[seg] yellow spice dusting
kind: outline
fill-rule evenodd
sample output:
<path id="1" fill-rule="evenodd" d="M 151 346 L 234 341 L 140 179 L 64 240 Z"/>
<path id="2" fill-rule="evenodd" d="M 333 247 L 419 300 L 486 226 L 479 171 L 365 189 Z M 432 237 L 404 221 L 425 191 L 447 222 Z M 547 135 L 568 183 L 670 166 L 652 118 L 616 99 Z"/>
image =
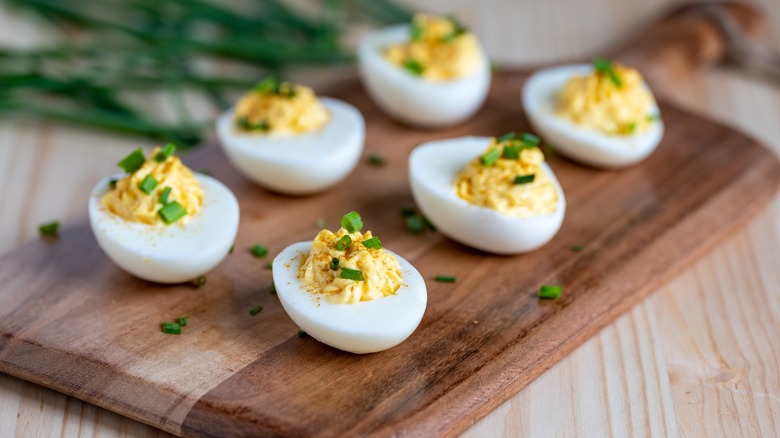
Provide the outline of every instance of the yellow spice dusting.
<path id="1" fill-rule="evenodd" d="M 426 79 L 434 81 L 446 81 L 456 79 L 468 75 L 477 69 L 483 61 L 483 56 L 476 37 L 451 19 L 418 13 L 413 19 L 411 36 L 409 42 L 391 45 L 386 48 L 384 54 L 386 59 L 395 65 L 408 70 Z"/>
<path id="2" fill-rule="evenodd" d="M 326 125 L 330 118 L 330 114 L 311 88 L 286 82 L 276 82 L 269 87 L 267 80 L 260 83 L 256 89 L 248 92 L 237 103 L 234 115 L 237 131 L 244 133 L 282 135 L 301 134 L 319 129 Z"/>
<path id="3" fill-rule="evenodd" d="M 166 187 L 172 188 L 167 201 L 176 201 L 187 210 L 187 215 L 180 222 L 186 221 L 188 217 L 196 214 L 202 205 L 203 193 L 199 183 L 195 178 L 191 170 L 184 165 L 178 157 L 172 155 L 162 162 L 155 162 L 154 157 L 161 150 L 159 147 L 152 150 L 143 166 L 133 173 L 127 175 L 116 182 L 116 187 L 108 191 L 101 199 L 101 203 L 106 209 L 128 221 L 138 222 L 152 225 L 163 222 L 158 213 L 163 206 L 160 201 L 160 197 Z M 152 175 L 158 183 L 154 190 L 149 195 L 138 187 L 147 175 Z"/>
<path id="4" fill-rule="evenodd" d="M 650 112 L 654 101 L 652 94 L 644 87 L 641 74 L 637 70 L 614 63 L 613 69 L 620 82 L 620 86 L 606 73 L 595 70 L 589 76 L 574 76 L 557 96 L 556 105 L 557 114 L 570 120 L 577 125 L 593 129 L 608 135 L 629 135 L 647 132 L 654 120 Z"/>
<path id="5" fill-rule="evenodd" d="M 555 186 L 541 165 L 545 160 L 540 148 L 524 146 L 520 151 L 518 159 L 500 158 L 490 165 L 483 164 L 480 157 L 475 158 L 457 175 L 455 183 L 456 192 L 459 197 L 476 206 L 490 208 L 505 214 L 521 218 L 551 213 L 556 210 L 559 196 Z M 493 137 L 490 142 L 485 154 L 496 148 L 501 155 L 505 146 L 522 144 L 519 140 L 510 140 L 499 142 Z M 516 176 L 534 175 L 533 183 L 515 184 Z"/>
<path id="6" fill-rule="evenodd" d="M 312 247 L 296 274 L 311 294 L 324 294 L 330 303 L 354 303 L 376 299 L 395 294 L 401 284 L 401 269 L 395 257 L 382 248 L 367 248 L 361 243 L 373 237 L 370 231 L 363 233 L 359 231 L 350 234 L 342 227 L 337 233 L 326 230 L 320 231 L 312 243 Z M 341 267 L 362 271 L 364 278 L 363 282 L 340 278 Z M 347 234 L 351 237 L 352 243 L 344 252 L 335 249 L 337 241 Z M 332 258 L 339 258 L 339 268 L 333 271 L 330 266 Z"/>

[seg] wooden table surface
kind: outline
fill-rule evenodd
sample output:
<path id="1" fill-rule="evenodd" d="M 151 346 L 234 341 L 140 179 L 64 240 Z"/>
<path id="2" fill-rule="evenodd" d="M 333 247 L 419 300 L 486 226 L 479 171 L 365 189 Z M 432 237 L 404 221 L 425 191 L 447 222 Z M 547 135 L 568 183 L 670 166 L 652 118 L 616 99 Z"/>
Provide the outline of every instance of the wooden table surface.
<path id="1" fill-rule="evenodd" d="M 636 307 L 625 314 L 470 429 L 466 436 L 679 436 L 780 436 L 780 195 L 762 213 Z M 56 218 L 66 226 L 86 219 L 86 195 L 96 180 L 114 171 L 116 159 L 139 145 L 139 140 L 26 119 L 0 120 L 0 254 L 37 237 L 37 225 Z M 595 55 L 656 16 L 676 0 L 625 1 L 621 0 L 551 0 L 532 2 L 493 0 L 479 2 L 438 0 L 425 2 L 414 0 L 406 3 L 422 4 L 436 12 L 456 12 L 480 35 L 490 54 L 502 63 L 520 65 L 556 62 Z M 0 375 L 0 436 L 157 436 L 165 433 L 63 394 L 5 375 Z M 720 67 L 674 85 L 671 100 L 696 113 L 707 115 L 751 134 L 780 155 L 780 83 L 748 75 L 734 67 Z M 33 45 L 52 36 L 0 8 L 0 44 Z M 780 1 L 755 0 L 767 13 L 767 42 L 780 48 Z M 153 97 L 150 101 L 163 112 L 171 111 L 165 99 Z M 200 104 L 193 101 L 194 113 Z"/>

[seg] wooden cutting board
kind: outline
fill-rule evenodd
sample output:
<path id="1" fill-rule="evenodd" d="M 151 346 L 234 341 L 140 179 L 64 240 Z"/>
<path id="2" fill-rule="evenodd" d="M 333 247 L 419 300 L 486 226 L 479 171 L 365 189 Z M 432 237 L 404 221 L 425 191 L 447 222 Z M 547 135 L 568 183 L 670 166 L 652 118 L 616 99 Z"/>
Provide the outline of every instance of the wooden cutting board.
<path id="1" fill-rule="evenodd" d="M 568 209 L 561 231 L 548 245 L 532 253 L 513 257 L 494 256 L 464 247 L 433 231 L 413 236 L 406 231 L 398 210 L 413 203 L 407 181 L 407 157 L 412 148 L 423 141 L 466 135 L 495 135 L 529 128 L 518 103 L 526 72 L 496 74 L 489 99 L 481 113 L 464 125 L 445 131 L 421 131 L 393 123 L 372 105 L 354 77 L 332 87 L 324 93 L 356 104 L 367 120 L 366 153 L 384 156 L 388 165 L 379 169 L 362 163 L 349 178 L 325 194 L 301 198 L 282 197 L 260 189 L 235 173 L 214 144 L 187 157 L 192 169 L 205 168 L 231 188 L 241 202 L 241 223 L 235 252 L 207 277 L 206 286 L 161 286 L 138 280 L 121 271 L 100 251 L 86 223 L 63 231 L 58 240 L 35 240 L 0 259 L 0 371 L 50 387 L 176 434 L 192 436 L 242 436 L 451 435 L 470 426 L 761 209 L 780 186 L 780 164 L 770 152 L 740 133 L 659 102 L 668 131 L 658 150 L 642 164 L 625 170 L 600 171 L 578 165 L 549 152 L 547 156 L 566 193 Z M 368 228 L 381 236 L 386 246 L 411 261 L 428 281 L 429 304 L 419 329 L 403 344 L 384 352 L 359 356 L 332 349 L 311 338 L 301 338 L 270 289 L 272 273 L 265 266 L 274 254 L 290 243 L 315 237 L 318 218 L 335 230 L 343 212 L 359 210 Z M 561 284 L 565 290 L 560 301 L 539 301 L 535 293 L 541 284 Z M 188 314 L 189 322 L 180 336 L 161 334 L 158 324 Z M 247 252 L 255 242 L 269 246 L 272 255 L 259 261 Z M 431 279 L 438 274 L 458 276 L 455 284 L 436 283 Z M 265 309 L 254 317 L 248 311 L 257 304 Z"/>

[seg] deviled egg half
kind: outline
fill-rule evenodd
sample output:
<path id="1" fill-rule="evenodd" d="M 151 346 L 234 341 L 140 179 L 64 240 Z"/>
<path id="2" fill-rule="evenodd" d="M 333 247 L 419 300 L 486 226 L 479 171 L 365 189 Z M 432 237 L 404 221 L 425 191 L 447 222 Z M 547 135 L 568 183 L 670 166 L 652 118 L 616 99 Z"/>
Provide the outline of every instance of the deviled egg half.
<path id="1" fill-rule="evenodd" d="M 336 184 L 347 176 L 355 168 L 363 148 L 365 132 L 365 124 L 361 113 L 351 105 L 340 100 L 324 97 L 317 97 L 311 88 L 268 77 L 243 96 L 235 106 L 224 113 L 217 120 L 217 134 L 229 160 L 243 175 L 269 190 L 285 194 L 302 195 L 318 192 Z"/>
<path id="2" fill-rule="evenodd" d="M 410 336 L 420 323 L 427 304 L 427 290 L 423 278 L 411 264 L 398 255 L 384 248 L 378 237 L 369 231 L 361 232 L 363 224 L 358 212 L 351 212 L 342 217 L 342 228 L 335 232 L 321 230 L 313 240 L 290 245 L 275 258 L 272 265 L 274 282 L 279 299 L 288 315 L 305 332 L 321 342 L 341 350 L 360 354 L 381 351 L 395 346 Z"/>
<path id="3" fill-rule="evenodd" d="M 370 33 L 361 40 L 358 49 L 359 70 L 361 79 L 369 94 L 380 108 L 392 117 L 407 124 L 424 127 L 442 127 L 460 122 L 474 114 L 486 98 L 490 83 L 490 64 L 476 37 L 453 18 L 446 18 L 422 14 L 417 14 L 410 25 L 399 25 Z"/>
<path id="4" fill-rule="evenodd" d="M 160 283 L 179 283 L 195 279 L 214 268 L 228 253 L 235 240 L 239 221 L 239 205 L 233 193 L 219 181 L 209 176 L 194 173 L 174 155 L 175 145 L 169 144 L 162 148 L 154 148 L 147 158 L 139 148 L 117 163 L 126 173 L 99 181 L 93 190 L 89 202 L 89 214 L 91 227 L 100 247 L 122 269 L 142 279 Z"/>
<path id="5" fill-rule="evenodd" d="M 516 254 L 531 251 L 547 243 L 557 232 L 563 220 L 566 206 L 565 197 L 560 185 L 538 146 L 539 139 L 534 135 L 509 133 L 498 138 L 478 137 L 464 137 L 425 143 L 415 148 L 409 157 L 409 176 L 413 196 L 418 206 L 437 229 L 454 240 L 475 248 L 497 254 Z"/>
<path id="6" fill-rule="evenodd" d="M 540 70 L 529 78 L 524 86 L 522 94 L 522 104 L 531 124 L 542 137 L 564 155 L 588 165 L 605 168 L 613 168 L 631 165 L 644 159 L 656 149 L 664 133 L 664 128 L 659 109 L 650 90 L 637 70 L 599 58 L 591 65 L 570 65 Z"/>

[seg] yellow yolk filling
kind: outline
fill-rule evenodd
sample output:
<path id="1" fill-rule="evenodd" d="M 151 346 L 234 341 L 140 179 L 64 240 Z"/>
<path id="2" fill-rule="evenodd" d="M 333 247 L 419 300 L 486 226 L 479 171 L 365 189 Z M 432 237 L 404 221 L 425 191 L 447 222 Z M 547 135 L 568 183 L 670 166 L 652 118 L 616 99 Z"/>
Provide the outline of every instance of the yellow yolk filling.
<path id="1" fill-rule="evenodd" d="M 367 248 L 361 242 L 373 238 L 370 231 L 363 233 L 359 231 L 350 234 L 342 227 L 337 233 L 325 230 L 320 231 L 312 243 L 312 247 L 299 269 L 297 275 L 310 293 L 324 295 L 332 303 L 354 303 L 376 299 L 395 294 L 401 284 L 401 268 L 396 258 L 382 248 Z M 362 271 L 364 281 L 357 281 L 339 277 L 342 267 Z M 336 250 L 336 243 L 345 235 L 349 235 L 353 242 L 343 251 Z M 333 258 L 339 259 L 338 270 L 331 269 L 331 262 Z"/>
<path id="2" fill-rule="evenodd" d="M 556 106 L 557 114 L 570 120 L 577 125 L 596 130 L 607 135 L 630 135 L 647 132 L 655 118 L 650 112 L 654 100 L 652 94 L 644 87 L 641 74 L 634 69 L 615 64 L 613 70 L 621 85 L 616 84 L 613 78 L 608 74 L 594 70 L 589 76 L 574 76 L 557 95 Z"/>
<path id="3" fill-rule="evenodd" d="M 456 176 L 455 187 L 457 195 L 469 203 L 481 207 L 490 208 L 502 213 L 521 218 L 554 212 L 557 208 L 559 196 L 558 191 L 541 165 L 545 160 L 540 148 L 533 146 L 521 146 L 518 159 L 501 157 L 505 146 L 522 144 L 517 140 L 498 142 L 494 137 L 486 150 L 485 155 L 496 149 L 500 157 L 490 165 L 484 164 L 480 156 L 472 161 Z M 532 182 L 520 184 L 514 183 L 517 176 L 535 175 Z"/>
<path id="4" fill-rule="evenodd" d="M 267 79 L 259 84 L 256 89 L 245 94 L 236 105 L 234 116 L 237 130 L 244 133 L 270 134 L 285 135 L 304 133 L 322 128 L 329 120 L 330 116 L 328 111 L 310 87 Z"/>
<path id="5" fill-rule="evenodd" d="M 425 79 L 435 81 L 449 81 L 468 75 L 477 69 L 483 61 L 483 56 L 476 37 L 451 19 L 423 14 L 416 14 L 412 22 L 412 34 L 409 42 L 391 45 L 385 48 L 384 55 L 389 62 Z"/>
<path id="6" fill-rule="evenodd" d="M 184 165 L 178 157 L 171 155 L 162 162 L 158 162 L 153 159 L 161 149 L 159 147 L 152 150 L 142 167 L 117 181 L 115 188 L 109 190 L 101 199 L 101 204 L 109 211 L 121 217 L 127 221 L 138 222 L 152 225 L 163 222 L 158 213 L 163 206 L 159 199 L 167 186 L 171 189 L 167 202 L 176 201 L 186 209 L 187 213 L 182 222 L 199 211 L 203 200 L 203 193 L 199 183 L 195 178 L 191 170 Z M 156 187 L 148 194 L 141 190 L 139 186 L 147 175 L 151 175 L 157 182 Z"/>

